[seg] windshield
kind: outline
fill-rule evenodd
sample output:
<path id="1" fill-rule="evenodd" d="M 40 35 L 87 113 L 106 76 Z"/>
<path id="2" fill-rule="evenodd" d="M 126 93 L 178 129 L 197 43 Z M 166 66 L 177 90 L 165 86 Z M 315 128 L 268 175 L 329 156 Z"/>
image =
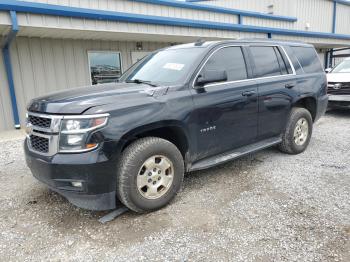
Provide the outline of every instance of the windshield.
<path id="1" fill-rule="evenodd" d="M 204 48 L 187 48 L 185 49 L 173 49 L 156 52 L 151 54 L 134 65 L 121 77 L 120 81 L 123 82 L 147 83 L 174 84 L 183 83 L 186 79 L 191 71 L 197 63 L 197 60 L 205 50 Z"/>
<path id="2" fill-rule="evenodd" d="M 350 73 L 350 60 L 345 60 L 343 61 L 334 68 L 331 72 L 334 73 Z"/>

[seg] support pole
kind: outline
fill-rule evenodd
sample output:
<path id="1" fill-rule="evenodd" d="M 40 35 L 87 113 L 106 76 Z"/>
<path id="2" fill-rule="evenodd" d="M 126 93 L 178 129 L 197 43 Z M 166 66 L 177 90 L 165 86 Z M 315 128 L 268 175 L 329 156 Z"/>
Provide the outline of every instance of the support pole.
<path id="1" fill-rule="evenodd" d="M 20 123 L 16 97 L 15 90 L 11 60 L 10 55 L 10 46 L 13 40 L 16 36 L 19 30 L 16 12 L 14 11 L 10 11 L 10 15 L 12 24 L 11 30 L 6 37 L 2 46 L 2 50 L 3 60 L 6 72 L 11 101 L 14 122 L 16 130 L 20 128 Z"/>

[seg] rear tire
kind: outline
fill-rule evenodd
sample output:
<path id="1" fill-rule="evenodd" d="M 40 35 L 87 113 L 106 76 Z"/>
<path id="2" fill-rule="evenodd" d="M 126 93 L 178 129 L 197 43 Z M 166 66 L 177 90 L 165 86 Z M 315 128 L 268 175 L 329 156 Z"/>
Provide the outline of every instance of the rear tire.
<path id="1" fill-rule="evenodd" d="M 280 151 L 290 154 L 298 154 L 304 151 L 307 147 L 310 141 L 312 133 L 313 123 L 311 115 L 309 111 L 304 108 L 294 107 L 296 108 L 292 108 L 286 127 L 282 137 L 282 141 L 279 145 Z"/>
<path id="2" fill-rule="evenodd" d="M 120 201 L 131 210 L 139 213 L 143 213 L 160 209 L 166 205 L 174 198 L 181 187 L 184 175 L 184 162 L 181 154 L 177 147 L 169 141 L 155 137 L 146 137 L 135 141 L 126 148 L 123 152 L 118 166 L 117 181 L 117 195 Z"/>

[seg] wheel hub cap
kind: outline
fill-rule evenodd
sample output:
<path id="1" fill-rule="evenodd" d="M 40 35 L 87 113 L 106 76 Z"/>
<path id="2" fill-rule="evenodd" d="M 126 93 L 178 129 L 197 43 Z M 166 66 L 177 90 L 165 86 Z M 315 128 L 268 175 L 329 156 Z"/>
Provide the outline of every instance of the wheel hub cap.
<path id="1" fill-rule="evenodd" d="M 142 196 L 148 199 L 157 199 L 161 197 L 168 191 L 172 184 L 174 176 L 174 172 L 173 163 L 166 157 L 161 155 L 157 155 L 149 158 L 143 163 L 139 171 L 137 178 L 137 187 Z"/>
<path id="2" fill-rule="evenodd" d="M 309 125 L 306 119 L 304 118 L 302 118 L 297 121 L 296 126 L 294 132 L 294 141 L 296 145 L 303 145 L 306 141 L 308 137 L 309 129 Z"/>

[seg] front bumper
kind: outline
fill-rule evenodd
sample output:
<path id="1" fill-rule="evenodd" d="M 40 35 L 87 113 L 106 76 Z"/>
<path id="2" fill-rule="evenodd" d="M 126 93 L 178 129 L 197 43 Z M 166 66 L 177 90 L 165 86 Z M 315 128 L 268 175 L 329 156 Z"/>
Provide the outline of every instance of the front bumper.
<path id="1" fill-rule="evenodd" d="M 59 154 L 49 157 L 43 156 L 30 151 L 25 140 L 24 145 L 25 156 L 27 164 L 31 171 L 33 176 L 53 190 L 64 196 L 73 204 L 84 209 L 95 210 L 106 210 L 116 208 L 116 169 L 117 163 L 116 159 L 110 159 L 101 150 L 97 149 L 93 151 L 76 154 Z M 72 186 L 72 182 L 81 182 L 81 187 Z"/>
<path id="2" fill-rule="evenodd" d="M 350 95 L 329 95 L 329 106 L 335 108 L 350 108 Z"/>

